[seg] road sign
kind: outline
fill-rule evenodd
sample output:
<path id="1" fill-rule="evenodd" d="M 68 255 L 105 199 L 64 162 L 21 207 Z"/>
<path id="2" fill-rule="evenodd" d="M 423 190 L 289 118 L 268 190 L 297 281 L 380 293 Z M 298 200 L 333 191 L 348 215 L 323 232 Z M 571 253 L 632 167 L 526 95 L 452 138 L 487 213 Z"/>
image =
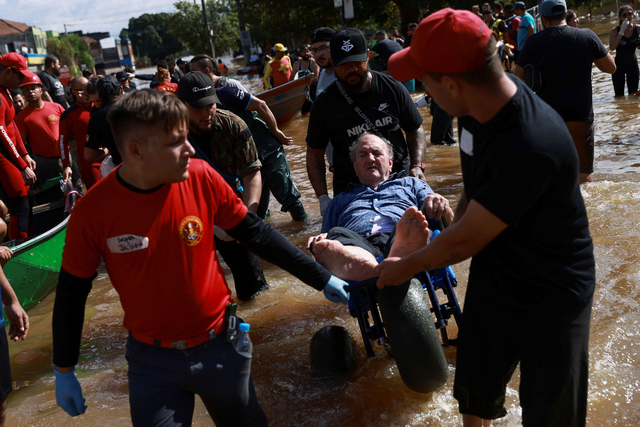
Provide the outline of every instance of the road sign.
<path id="1" fill-rule="evenodd" d="M 350 19 L 354 18 L 353 0 L 344 0 L 344 18 L 346 19 Z"/>
<path id="2" fill-rule="evenodd" d="M 252 43 L 251 44 L 251 39 L 250 32 L 247 30 L 243 31 L 240 31 L 241 46 L 251 47 Z"/>

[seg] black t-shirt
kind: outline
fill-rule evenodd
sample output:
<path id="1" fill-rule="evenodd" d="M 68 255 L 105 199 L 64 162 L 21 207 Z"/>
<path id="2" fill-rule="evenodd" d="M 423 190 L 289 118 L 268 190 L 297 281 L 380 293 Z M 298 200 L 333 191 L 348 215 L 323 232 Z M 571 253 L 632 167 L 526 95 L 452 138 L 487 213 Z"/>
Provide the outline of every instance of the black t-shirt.
<path id="1" fill-rule="evenodd" d="M 59 104 L 65 108 L 68 108 L 68 104 L 66 100 L 64 88 L 62 84 L 57 77 L 51 75 L 45 71 L 43 71 L 38 75 L 43 85 L 43 90 L 48 92 L 51 97 L 53 101 Z"/>
<path id="2" fill-rule="evenodd" d="M 120 155 L 113 136 L 110 125 L 107 120 L 108 113 L 113 104 L 111 103 L 92 113 L 87 130 L 87 139 L 85 147 L 98 150 L 101 147 L 107 148 L 111 154 L 113 162 L 116 166 L 122 162 L 122 159 Z"/>
<path id="3" fill-rule="evenodd" d="M 230 111 L 240 117 L 247 125 L 253 137 L 256 147 L 260 147 L 275 138 L 264 121 L 259 116 L 256 112 L 247 110 L 253 96 L 239 87 L 228 85 L 216 88 L 216 93 L 221 103 L 220 108 Z"/>
<path id="4" fill-rule="evenodd" d="M 350 105 L 340 92 L 335 82 L 329 85 L 315 100 L 311 110 L 306 141 L 309 147 L 316 149 L 325 149 L 330 140 L 334 148 L 334 185 L 337 179 L 349 182 L 359 183 L 349 157 L 349 147 L 361 134 L 370 131 L 364 119 L 353 109 L 357 105 L 384 137 L 394 145 L 394 173 L 403 170 L 402 163 L 408 155 L 408 148 L 403 132 L 414 131 L 420 127 L 423 120 L 407 90 L 403 85 L 387 75 L 371 71 L 372 77 L 371 86 L 364 92 L 348 94 L 355 104 Z"/>
<path id="5" fill-rule="evenodd" d="M 482 125 L 469 116 L 459 118 L 460 150 L 465 194 L 468 201 L 475 200 L 509 226 L 474 257 L 471 263 L 467 299 L 471 298 L 523 313 L 561 320 L 581 311 L 592 299 L 595 283 L 595 263 L 586 210 L 578 183 L 578 157 L 571 137 L 561 117 L 523 84 L 519 79 L 512 77 L 518 87 L 517 94 L 488 122 Z"/>
<path id="6" fill-rule="evenodd" d="M 580 121 L 593 121 L 592 90 L 591 74 L 594 59 L 600 59 L 607 55 L 608 51 L 595 33 L 588 29 L 579 29 L 565 25 L 558 27 L 552 27 L 529 37 L 517 60 L 517 65 L 523 67 L 528 64 L 539 64 L 548 52 L 547 56 L 540 68 L 542 79 L 542 89 L 536 93 L 560 114 L 565 122 Z"/>
<path id="7" fill-rule="evenodd" d="M 379 41 L 370 49 L 377 53 L 378 53 L 385 67 L 387 66 L 387 63 L 391 55 L 403 49 L 402 45 L 394 40 L 389 39 L 385 39 L 381 41 Z"/>

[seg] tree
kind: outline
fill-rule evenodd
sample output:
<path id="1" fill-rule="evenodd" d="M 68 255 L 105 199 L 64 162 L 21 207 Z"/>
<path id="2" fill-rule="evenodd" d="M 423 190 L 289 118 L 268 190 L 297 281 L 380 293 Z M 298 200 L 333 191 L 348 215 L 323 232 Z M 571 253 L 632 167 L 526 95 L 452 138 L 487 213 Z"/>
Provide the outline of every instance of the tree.
<path id="1" fill-rule="evenodd" d="M 209 53 L 209 48 L 200 3 L 194 4 L 188 1 L 181 1 L 174 4 L 177 11 L 169 16 L 167 23 L 169 27 L 169 32 L 184 44 L 193 54 Z M 209 26 L 212 31 L 215 50 L 219 53 L 231 48 L 235 50 L 240 46 L 239 33 L 239 24 L 235 8 L 232 3 L 227 0 L 209 0 L 205 4 Z"/>
<path id="2" fill-rule="evenodd" d="M 144 55 L 149 57 L 154 60 L 163 59 L 167 56 L 178 53 L 184 50 L 184 45 L 169 32 L 169 27 L 167 21 L 170 14 L 164 13 L 158 13 L 156 14 L 144 14 L 137 18 L 130 18 L 128 29 L 122 31 L 120 35 L 122 40 L 124 34 L 130 39 L 133 48 L 136 55 Z"/>
<path id="3" fill-rule="evenodd" d="M 81 74 L 80 66 L 84 65 L 89 68 L 93 68 L 94 62 L 90 49 L 87 43 L 76 34 L 71 34 L 67 36 L 61 36 L 57 38 L 47 38 L 47 49 L 48 53 L 54 55 L 59 58 L 61 64 L 66 65 L 70 68 L 70 72 L 73 77 Z"/>

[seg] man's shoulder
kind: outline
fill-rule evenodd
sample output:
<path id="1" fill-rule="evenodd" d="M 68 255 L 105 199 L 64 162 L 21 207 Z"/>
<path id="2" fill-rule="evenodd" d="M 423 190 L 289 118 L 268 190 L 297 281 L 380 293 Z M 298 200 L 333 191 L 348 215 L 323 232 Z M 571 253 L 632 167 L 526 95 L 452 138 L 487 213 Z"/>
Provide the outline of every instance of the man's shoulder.
<path id="1" fill-rule="evenodd" d="M 251 134 L 247 124 L 244 120 L 235 114 L 228 110 L 217 109 L 213 123 L 225 133 L 230 133 L 234 135 L 242 135 L 246 139 L 251 138 Z"/>
<path id="2" fill-rule="evenodd" d="M 43 101 L 45 102 L 45 106 L 42 111 L 46 111 L 48 113 L 54 113 L 58 115 L 59 118 L 65 111 L 64 107 L 63 107 L 59 104 L 55 102 Z"/>
<path id="3" fill-rule="evenodd" d="M 14 121 L 17 123 L 22 122 L 35 110 L 30 106 L 26 106 L 20 113 L 16 115 Z"/>

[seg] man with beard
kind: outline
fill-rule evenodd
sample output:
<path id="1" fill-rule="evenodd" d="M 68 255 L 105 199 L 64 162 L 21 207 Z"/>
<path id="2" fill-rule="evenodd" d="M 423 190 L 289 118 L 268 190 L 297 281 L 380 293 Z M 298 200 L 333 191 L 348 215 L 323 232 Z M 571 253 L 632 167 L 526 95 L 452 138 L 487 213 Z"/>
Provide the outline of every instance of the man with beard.
<path id="1" fill-rule="evenodd" d="M 333 67 L 330 57 L 330 41 L 336 31 L 332 28 L 326 27 L 321 27 L 312 32 L 311 43 L 311 50 L 314 59 L 319 68 L 321 69 L 318 76 L 316 88 L 316 97 L 320 95 L 335 79 L 335 75 Z"/>
<path id="2" fill-rule="evenodd" d="M 59 142 L 63 166 L 65 166 L 63 173 L 63 180 L 68 179 L 71 175 L 69 146 L 73 151 L 73 143 L 76 147 L 75 156 L 78 160 L 82 180 L 88 190 L 100 180 L 99 172 L 100 162 L 87 162 L 84 155 L 88 125 L 91 114 L 92 103 L 87 88 L 90 81 L 83 77 L 75 77 L 71 82 L 72 92 L 76 99 L 75 104 L 65 111 L 60 118 L 60 133 Z"/>
<path id="3" fill-rule="evenodd" d="M 10 88 L 9 92 L 11 96 L 15 110 L 16 115 L 20 113 L 25 107 L 25 102 L 24 98 L 21 93 L 15 90 L 11 89 Z"/>
<path id="4" fill-rule="evenodd" d="M 293 67 L 293 72 L 290 78 L 290 81 L 294 80 L 297 76 L 298 78 L 302 77 L 310 72 L 314 74 L 312 81 L 312 85 L 316 81 L 320 72 L 320 67 L 316 64 L 315 60 L 311 56 L 310 49 L 308 45 L 303 45 L 300 50 L 300 59 L 294 63 Z"/>
<path id="5" fill-rule="evenodd" d="M 63 85 L 58 78 L 60 75 L 60 63 L 58 58 L 53 55 L 45 57 L 45 70 L 38 75 L 42 83 L 43 91 L 43 100 L 49 102 L 55 102 L 59 104 L 65 109 L 69 106 L 66 99 Z"/>
<path id="6" fill-rule="evenodd" d="M 331 200 L 328 195 L 324 158 L 325 150 L 330 139 L 334 147 L 334 170 L 333 187 L 335 195 L 348 190 L 348 183 L 359 183 L 348 153 L 349 147 L 362 134 L 368 131 L 392 142 L 394 150 L 393 172 L 405 171 L 411 176 L 424 180 L 424 166 L 422 162 L 426 142 L 422 124 L 422 119 L 405 87 L 389 76 L 368 69 L 368 51 L 364 35 L 357 29 L 347 28 L 336 33 L 332 38 L 330 44 L 331 59 L 337 80 L 327 88 L 321 96 L 317 98 L 312 107 L 307 135 L 307 171 L 313 187 L 319 199 L 322 215 Z"/>

